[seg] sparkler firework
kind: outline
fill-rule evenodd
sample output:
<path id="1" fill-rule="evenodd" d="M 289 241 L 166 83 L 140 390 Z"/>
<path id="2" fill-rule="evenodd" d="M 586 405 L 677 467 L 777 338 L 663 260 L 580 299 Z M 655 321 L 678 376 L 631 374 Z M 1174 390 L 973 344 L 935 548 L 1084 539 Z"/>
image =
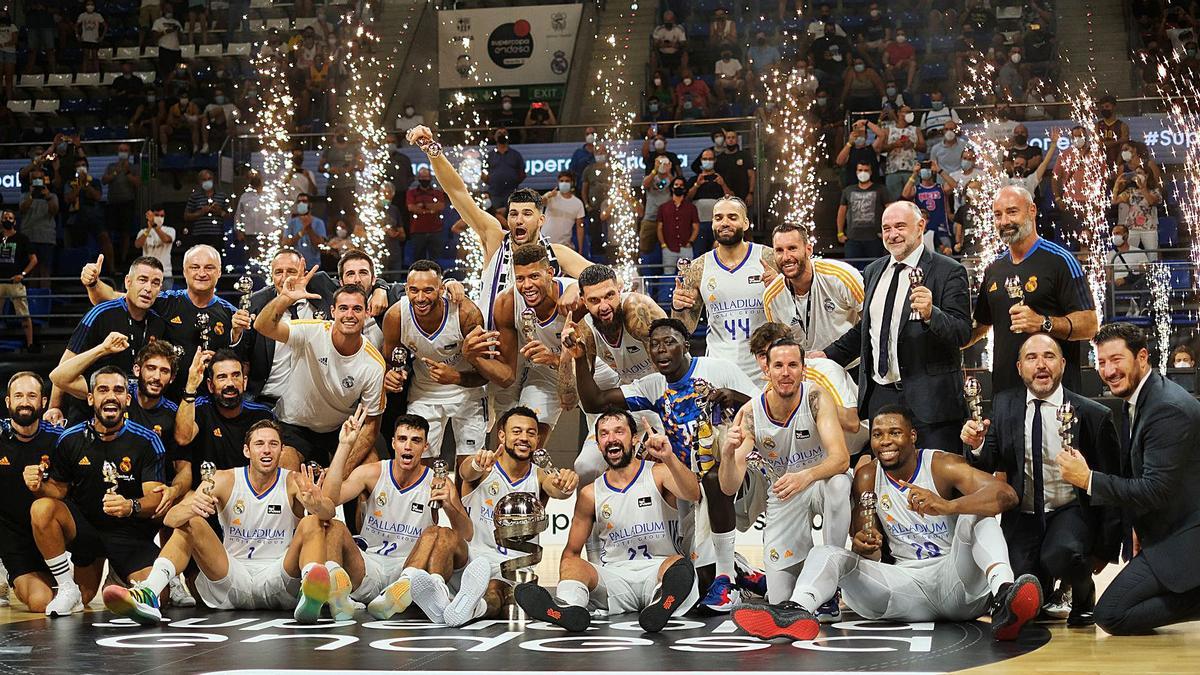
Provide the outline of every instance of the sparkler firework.
<path id="1" fill-rule="evenodd" d="M 286 55 L 280 48 L 271 49 L 262 44 L 252 63 L 257 74 L 261 102 L 253 129 L 261 139 L 262 177 L 263 187 L 258 203 L 258 208 L 267 230 L 256 234 L 258 256 L 249 264 L 265 275 L 269 275 L 270 263 L 279 249 L 281 236 L 285 232 L 290 206 L 285 197 L 289 192 L 290 143 L 291 139 L 289 131 L 292 121 L 294 101 L 288 86 Z"/>
<path id="2" fill-rule="evenodd" d="M 610 248 L 616 254 L 615 267 L 625 289 L 632 290 L 637 276 L 637 259 L 639 248 L 637 215 L 635 210 L 636 198 L 633 193 L 629 169 L 630 157 L 629 146 L 630 126 L 636 118 L 623 92 L 633 84 L 626 80 L 625 55 L 619 54 L 604 59 L 596 74 L 596 86 L 592 92 L 594 96 L 598 91 L 604 100 L 604 108 L 611 112 L 610 124 L 598 133 L 600 145 L 609 151 L 609 177 L 607 198 L 609 213 Z M 605 39 L 610 46 L 616 46 L 618 40 L 616 34 L 611 34 Z M 628 43 L 628 35 L 622 41 Z"/>

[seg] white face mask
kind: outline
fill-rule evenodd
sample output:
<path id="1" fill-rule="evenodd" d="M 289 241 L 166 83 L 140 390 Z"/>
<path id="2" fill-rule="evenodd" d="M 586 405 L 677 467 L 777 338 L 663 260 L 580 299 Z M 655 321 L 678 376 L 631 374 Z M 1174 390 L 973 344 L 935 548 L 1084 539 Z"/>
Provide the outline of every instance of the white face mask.
<path id="1" fill-rule="evenodd" d="M 1125 237 L 1122 235 L 1113 234 L 1111 237 L 1112 244 L 1117 247 L 1122 246 L 1125 242 Z"/>
<path id="2" fill-rule="evenodd" d="M 309 206 L 307 202 L 297 203 L 297 213 L 302 215 L 307 214 L 309 210 Z"/>
<path id="3" fill-rule="evenodd" d="M 686 87 L 690 86 L 693 82 L 692 78 L 684 78 L 682 81 L 683 85 Z"/>
<path id="4" fill-rule="evenodd" d="M 603 154 L 596 154 L 594 157 L 596 163 L 604 163 L 607 159 L 607 155 Z"/>
<path id="5" fill-rule="evenodd" d="M 961 164 L 962 169 L 964 172 L 968 172 L 972 170 L 974 166 L 974 162 L 970 160 L 964 160 Z"/>
<path id="6" fill-rule="evenodd" d="M 415 109 L 410 106 L 405 108 L 404 112 L 405 116 L 410 117 L 414 116 L 415 114 Z"/>
<path id="7" fill-rule="evenodd" d="M 560 181 L 558 184 L 558 188 L 561 193 L 569 193 L 572 187 L 572 183 L 565 181 Z"/>
<path id="8" fill-rule="evenodd" d="M 158 226 L 162 226 L 165 221 L 165 217 L 156 215 L 153 219 L 154 225 Z"/>
<path id="9" fill-rule="evenodd" d="M 508 111 L 512 109 L 512 104 L 509 102 L 506 102 L 502 103 L 502 109 L 506 111 Z"/>
<path id="10" fill-rule="evenodd" d="M 481 207 L 485 210 L 490 210 L 491 206 L 491 200 L 486 198 L 481 200 Z"/>
<path id="11" fill-rule="evenodd" d="M 859 171 L 856 175 L 860 183 L 865 183 L 869 181 L 871 177 L 871 173 L 867 171 Z"/>
<path id="12" fill-rule="evenodd" d="M 909 112 L 904 115 L 904 119 L 906 123 L 910 123 L 910 124 L 914 122 L 915 116 L 913 112 Z"/>
<path id="13" fill-rule="evenodd" d="M 1071 142 L 1072 146 L 1076 148 L 1081 148 L 1085 145 L 1086 141 L 1086 137 L 1072 137 Z"/>
<path id="14" fill-rule="evenodd" d="M 1191 363 L 1185 360 L 1179 360 L 1172 365 L 1176 368 L 1192 368 L 1193 366 Z"/>
<path id="15" fill-rule="evenodd" d="M 594 143 L 596 138 L 596 136 L 594 133 L 590 133 L 585 136 L 585 142 L 589 144 Z"/>
<path id="16" fill-rule="evenodd" d="M 1121 157 L 1123 161 L 1127 162 L 1131 161 L 1133 157 L 1133 153 L 1129 151 L 1121 151 Z"/>
<path id="17" fill-rule="evenodd" d="M 1010 55 L 1010 57 L 1011 61 L 1015 64 L 1019 63 L 1021 59 L 1021 54 L 1019 53 L 1014 53 Z"/>
<path id="18" fill-rule="evenodd" d="M 665 149 L 665 141 L 661 140 L 656 140 L 653 145 L 654 149 L 661 151 Z"/>
<path id="19" fill-rule="evenodd" d="M 663 163 L 657 165 L 657 169 L 658 173 L 663 174 L 667 174 L 670 168 L 670 163 Z"/>
<path id="20" fill-rule="evenodd" d="M 901 34 L 896 36 L 896 41 L 901 44 L 902 44 L 906 43 L 907 39 L 906 35 Z"/>
<path id="21" fill-rule="evenodd" d="M 211 191 L 214 186 L 213 180 L 206 180 L 202 182 L 201 186 L 204 191 Z"/>
<path id="22" fill-rule="evenodd" d="M 944 134 L 944 138 L 946 142 L 951 143 L 955 141 L 956 137 L 956 133 L 953 131 L 945 131 Z"/>

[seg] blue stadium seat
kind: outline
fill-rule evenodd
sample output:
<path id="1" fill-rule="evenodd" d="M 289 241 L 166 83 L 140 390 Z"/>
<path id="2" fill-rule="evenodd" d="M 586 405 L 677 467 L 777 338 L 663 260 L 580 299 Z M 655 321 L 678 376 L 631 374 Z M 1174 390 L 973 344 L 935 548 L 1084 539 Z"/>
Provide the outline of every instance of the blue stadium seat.
<path id="1" fill-rule="evenodd" d="M 937 35 L 930 38 L 931 49 L 935 53 L 949 53 L 955 51 L 956 43 L 956 38 L 952 36 L 942 35 Z"/>
<path id="2" fill-rule="evenodd" d="M 1158 246 L 1161 248 L 1172 248 L 1178 243 L 1178 222 L 1175 218 L 1167 216 L 1160 216 L 1158 220 Z"/>
<path id="3" fill-rule="evenodd" d="M 861 16 L 846 16 L 841 19 L 840 24 L 844 31 L 850 34 L 860 31 L 866 23 L 866 18 Z"/>
<path id="4" fill-rule="evenodd" d="M 1166 263 L 1170 270 L 1171 289 L 1192 289 L 1193 275 L 1192 270 L 1187 263 Z"/>
<path id="5" fill-rule="evenodd" d="M 919 70 L 920 78 L 926 82 L 947 80 L 949 73 L 949 67 L 943 62 L 930 62 L 922 65 Z"/>

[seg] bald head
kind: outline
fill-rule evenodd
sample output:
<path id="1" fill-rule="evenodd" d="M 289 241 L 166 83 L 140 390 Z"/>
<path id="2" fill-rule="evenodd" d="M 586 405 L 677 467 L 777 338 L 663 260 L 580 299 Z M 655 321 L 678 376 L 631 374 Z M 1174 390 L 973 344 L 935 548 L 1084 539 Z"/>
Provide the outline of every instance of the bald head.
<path id="1" fill-rule="evenodd" d="M 1018 372 L 1028 390 L 1039 398 L 1045 398 L 1051 394 L 1059 387 L 1065 368 L 1065 361 L 1059 343 L 1046 334 L 1035 334 L 1025 341 L 1020 348 L 1017 364 Z"/>
<path id="2" fill-rule="evenodd" d="M 882 239 L 885 247 L 895 260 L 903 260 L 920 245 L 925 226 L 925 219 L 919 207 L 908 201 L 896 201 L 886 207 L 882 217 Z"/>
<path id="3" fill-rule="evenodd" d="M 1036 208 L 1031 194 L 1021 185 L 1010 185 L 999 190 L 993 204 L 993 216 L 998 235 L 1005 244 L 1011 247 L 1036 237 Z"/>
<path id="4" fill-rule="evenodd" d="M 1063 355 L 1060 344 L 1049 335 L 1045 333 L 1037 333 L 1028 338 L 1021 346 L 1019 350 L 1019 358 L 1031 352 L 1042 351 L 1052 352 L 1061 358 Z"/>

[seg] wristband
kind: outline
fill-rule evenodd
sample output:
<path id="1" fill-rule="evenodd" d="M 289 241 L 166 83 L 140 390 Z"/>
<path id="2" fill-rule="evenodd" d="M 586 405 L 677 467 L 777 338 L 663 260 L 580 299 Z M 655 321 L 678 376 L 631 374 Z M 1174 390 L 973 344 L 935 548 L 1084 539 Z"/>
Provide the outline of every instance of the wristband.
<path id="1" fill-rule="evenodd" d="M 482 473 L 484 469 L 478 464 L 476 459 L 472 456 L 471 463 L 471 467 L 477 472 Z"/>

